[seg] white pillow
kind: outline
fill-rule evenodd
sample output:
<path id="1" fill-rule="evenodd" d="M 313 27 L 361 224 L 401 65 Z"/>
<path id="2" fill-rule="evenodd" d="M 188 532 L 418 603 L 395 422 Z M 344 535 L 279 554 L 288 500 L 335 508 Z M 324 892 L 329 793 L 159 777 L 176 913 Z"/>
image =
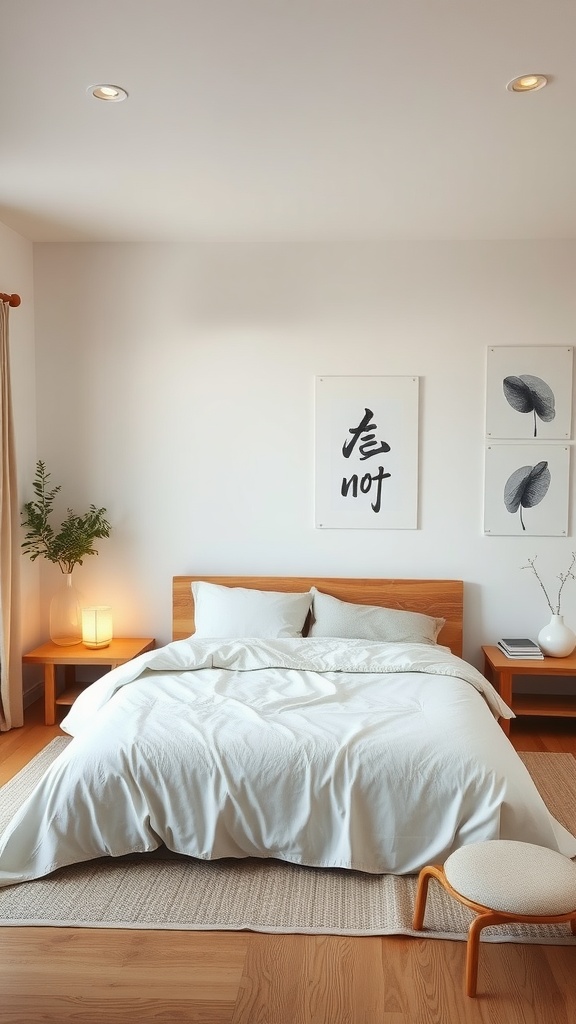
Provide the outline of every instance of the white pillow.
<path id="1" fill-rule="evenodd" d="M 314 637 L 326 637 L 351 638 L 387 642 L 412 642 L 434 644 L 445 620 L 420 613 L 346 602 L 322 593 L 313 587 L 312 621 L 308 636 Z"/>
<path id="2" fill-rule="evenodd" d="M 244 637 L 265 638 L 300 637 L 312 602 L 312 593 L 284 593 L 218 585 L 202 581 L 194 581 L 192 587 L 195 609 L 195 638 L 239 638 Z"/>

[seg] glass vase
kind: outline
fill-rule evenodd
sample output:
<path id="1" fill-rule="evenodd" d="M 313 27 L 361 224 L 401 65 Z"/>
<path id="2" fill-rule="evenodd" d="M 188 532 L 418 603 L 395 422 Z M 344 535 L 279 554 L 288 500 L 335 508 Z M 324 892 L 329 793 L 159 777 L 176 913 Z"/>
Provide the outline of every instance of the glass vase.
<path id="1" fill-rule="evenodd" d="M 52 597 L 50 605 L 50 637 L 53 642 L 61 646 L 69 646 L 81 643 L 82 635 L 82 621 L 81 598 L 72 581 L 72 574 L 63 574 L 60 585 Z"/>
<path id="2" fill-rule="evenodd" d="M 570 628 L 565 625 L 563 615 L 553 614 L 549 623 L 538 633 L 538 643 L 544 655 L 552 657 L 557 657 L 561 658 L 570 655 L 576 646 L 576 636 Z"/>

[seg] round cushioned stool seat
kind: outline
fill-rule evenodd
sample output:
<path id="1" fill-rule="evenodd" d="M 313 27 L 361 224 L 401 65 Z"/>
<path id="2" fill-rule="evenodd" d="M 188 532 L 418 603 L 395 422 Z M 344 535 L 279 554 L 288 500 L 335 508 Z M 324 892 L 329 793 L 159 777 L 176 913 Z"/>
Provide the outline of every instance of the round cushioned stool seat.
<path id="1" fill-rule="evenodd" d="M 506 840 L 494 840 L 467 845 L 452 853 L 443 864 L 446 879 L 453 889 L 472 902 L 507 913 L 530 916 L 568 914 L 576 909 L 576 864 L 561 854 L 533 844 Z"/>
<path id="2" fill-rule="evenodd" d="M 414 909 L 413 926 L 417 932 L 423 928 L 428 887 L 431 878 L 437 880 L 449 894 L 469 907 L 476 915 L 468 929 L 465 990 L 468 996 L 476 996 L 480 934 L 485 927 L 503 925 L 514 921 L 528 924 L 569 923 L 572 934 L 576 937 L 576 864 L 561 854 L 543 847 L 518 841 L 495 840 L 470 844 L 459 849 L 450 855 L 443 865 L 426 865 L 419 873 Z"/>

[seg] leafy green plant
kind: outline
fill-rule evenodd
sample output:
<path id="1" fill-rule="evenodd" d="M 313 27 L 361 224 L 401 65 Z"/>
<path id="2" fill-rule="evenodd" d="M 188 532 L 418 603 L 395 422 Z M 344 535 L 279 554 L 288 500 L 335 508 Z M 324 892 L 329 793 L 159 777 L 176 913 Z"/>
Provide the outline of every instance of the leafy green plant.
<path id="1" fill-rule="evenodd" d="M 49 488 L 49 475 L 42 461 L 38 461 L 36 467 L 36 475 L 32 485 L 37 500 L 25 503 L 22 510 L 22 526 L 27 530 L 22 546 L 24 552 L 28 554 L 32 561 L 41 556 L 58 565 L 63 573 L 70 574 L 76 564 L 82 565 L 85 556 L 99 554 L 94 546 L 94 540 L 109 537 L 111 527 L 105 516 L 107 510 L 91 505 L 88 512 L 78 516 L 70 507 L 57 533 L 49 522 L 53 509 L 54 499 L 61 489 L 61 485 Z"/>

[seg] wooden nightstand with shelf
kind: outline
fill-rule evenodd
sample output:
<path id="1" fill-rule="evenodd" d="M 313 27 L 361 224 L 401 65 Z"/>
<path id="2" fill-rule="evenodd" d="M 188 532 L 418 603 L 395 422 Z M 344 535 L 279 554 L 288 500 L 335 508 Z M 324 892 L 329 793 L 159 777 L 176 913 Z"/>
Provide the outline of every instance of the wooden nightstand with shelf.
<path id="1" fill-rule="evenodd" d="M 576 717 L 576 695 L 562 694 L 531 693 L 513 694 L 513 676 L 543 676 L 576 677 L 576 652 L 564 658 L 545 657 L 541 659 L 510 659 L 496 646 L 483 646 L 482 650 L 484 655 L 484 675 L 493 684 L 500 695 L 517 716 L 566 717 Z M 506 735 L 510 735 L 510 720 L 500 719 L 500 723 Z"/>
<path id="2" fill-rule="evenodd" d="M 131 660 L 143 653 L 155 647 L 155 638 L 114 638 L 107 647 L 98 649 L 87 648 L 81 643 L 68 646 L 61 646 L 49 641 L 30 651 L 22 657 L 25 664 L 43 664 L 44 670 L 45 725 L 53 725 L 56 721 L 56 709 L 58 705 L 71 706 L 81 690 L 88 684 L 77 684 L 75 677 L 75 667 L 80 665 L 99 666 L 114 668 Z M 64 666 L 65 690 L 58 695 L 56 691 L 56 666 Z"/>

